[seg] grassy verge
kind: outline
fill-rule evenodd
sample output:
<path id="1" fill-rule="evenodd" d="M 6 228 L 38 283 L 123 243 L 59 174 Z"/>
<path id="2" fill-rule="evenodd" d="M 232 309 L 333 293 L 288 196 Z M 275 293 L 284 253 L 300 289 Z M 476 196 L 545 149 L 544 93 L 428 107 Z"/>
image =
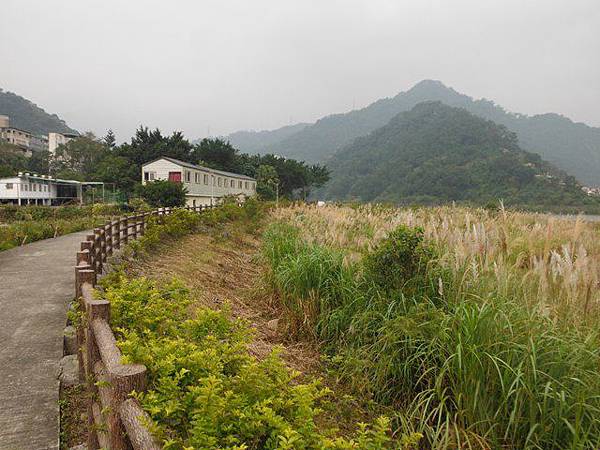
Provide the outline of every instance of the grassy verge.
<path id="1" fill-rule="evenodd" d="M 93 228 L 102 224 L 112 216 L 123 213 L 116 206 L 108 205 L 52 207 L 28 206 L 15 207 L 9 206 L 0 207 L 0 251 L 5 250 L 39 240 L 45 239 Z"/>
<path id="2" fill-rule="evenodd" d="M 335 371 L 358 391 L 397 408 L 392 427 L 425 435 L 422 445 L 433 448 L 532 448 L 541 449 L 598 448 L 600 441 L 600 391 L 598 322 L 597 271 L 596 225 L 556 221 L 543 216 L 453 208 L 438 208 L 400 211 L 386 208 L 311 208 L 302 206 L 274 212 L 277 222 L 265 232 L 263 254 L 270 267 L 267 281 L 287 312 L 288 333 L 317 340 L 328 355 Z"/>
<path id="3" fill-rule="evenodd" d="M 388 419 L 381 417 L 368 424 L 334 424 L 337 398 L 321 381 L 289 368 L 282 348 L 276 346 L 257 352 L 256 339 L 265 343 L 249 318 L 239 318 L 239 303 L 232 304 L 223 299 L 208 298 L 180 282 L 129 276 L 116 272 L 104 279 L 104 297 L 111 301 L 114 327 L 118 329 L 120 346 L 126 361 L 145 364 L 149 370 L 149 391 L 137 396 L 153 420 L 152 429 L 167 448 L 291 449 L 302 448 L 359 449 L 409 448 L 418 441 L 418 436 L 390 436 Z M 166 218 L 164 224 L 151 226 L 144 237 L 130 247 L 139 259 L 151 249 L 155 255 L 168 242 L 169 252 L 175 252 L 178 274 L 201 277 L 214 280 L 216 273 L 206 275 L 201 272 L 211 270 L 211 262 L 220 272 L 229 270 L 225 258 L 237 259 L 231 252 L 241 244 L 240 229 L 246 234 L 254 233 L 259 224 L 260 207 L 251 201 L 243 209 L 230 205 L 198 216 L 182 211 Z M 183 246 L 186 257 L 178 253 L 177 239 L 189 244 L 195 237 L 185 238 L 191 229 L 213 234 L 213 245 L 203 241 L 197 247 Z M 220 282 L 205 287 L 221 294 L 227 293 Z M 340 425 L 351 427 L 353 432 L 339 431 Z M 169 265 L 163 261 L 159 266 L 169 272 Z M 242 269 L 237 274 L 238 279 L 243 278 Z M 205 300 L 200 304 L 196 301 L 200 296 Z M 222 226 L 227 222 L 233 223 L 231 227 Z"/>

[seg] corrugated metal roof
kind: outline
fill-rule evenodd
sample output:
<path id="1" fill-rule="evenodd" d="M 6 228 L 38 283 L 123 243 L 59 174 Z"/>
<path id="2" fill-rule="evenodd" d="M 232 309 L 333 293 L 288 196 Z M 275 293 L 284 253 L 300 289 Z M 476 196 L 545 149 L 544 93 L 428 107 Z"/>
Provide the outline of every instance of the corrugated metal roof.
<path id="1" fill-rule="evenodd" d="M 189 168 L 206 171 L 227 176 L 240 178 L 255 181 L 255 179 L 246 175 L 229 172 L 197 165 L 169 157 L 163 156 L 161 157 L 143 164 L 142 167 L 160 160 L 163 159 L 171 162 L 178 165 Z"/>

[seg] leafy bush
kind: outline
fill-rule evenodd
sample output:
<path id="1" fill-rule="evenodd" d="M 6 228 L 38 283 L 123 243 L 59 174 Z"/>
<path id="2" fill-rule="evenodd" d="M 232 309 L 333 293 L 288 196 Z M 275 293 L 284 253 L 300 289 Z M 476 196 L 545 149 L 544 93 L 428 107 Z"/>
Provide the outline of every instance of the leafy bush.
<path id="1" fill-rule="evenodd" d="M 426 279 L 428 272 L 428 266 L 434 255 L 433 249 L 423 242 L 423 230 L 419 228 L 411 228 L 405 225 L 401 225 L 389 233 L 387 237 L 378 243 L 375 249 L 365 256 L 363 261 L 367 277 L 383 289 L 387 291 L 399 291 L 412 294 L 416 290 L 426 287 L 430 284 Z"/>
<path id="2" fill-rule="evenodd" d="M 153 210 L 152 209 L 152 208 L 144 199 L 138 197 L 129 199 L 128 204 L 129 207 L 136 211 L 143 211 L 141 212 Z"/>
<path id="3" fill-rule="evenodd" d="M 380 417 L 371 427 L 361 424 L 354 438 L 335 437 L 333 430 L 319 430 L 318 418 L 332 393 L 317 381 L 299 382 L 297 373 L 288 370 L 276 350 L 263 360 L 258 360 L 247 351 L 252 332 L 244 321 L 229 318 L 228 312 L 201 308 L 191 311 L 189 295 L 178 282 L 160 285 L 144 278 L 130 279 L 117 273 L 103 279 L 104 297 L 111 301 L 114 327 L 118 327 L 119 346 L 126 362 L 146 364 L 149 375 L 148 392 L 134 394 L 152 418 L 151 430 L 162 440 L 165 449 L 203 448 L 212 449 L 376 449 L 392 448 L 388 420 Z M 401 448 L 411 448 L 418 440 L 418 434 L 404 437 Z"/>
<path id="4" fill-rule="evenodd" d="M 129 246 L 134 252 L 147 251 L 155 247 L 166 240 L 181 237 L 196 230 L 201 222 L 201 215 L 195 212 L 189 211 L 185 209 L 176 209 L 167 215 L 153 216 L 148 219 L 147 228 L 143 236 L 137 240 L 130 243 Z"/>
<path id="5" fill-rule="evenodd" d="M 155 180 L 139 187 L 139 194 L 149 205 L 156 207 L 175 207 L 185 205 L 186 197 L 186 190 L 183 184 L 165 180 Z"/>

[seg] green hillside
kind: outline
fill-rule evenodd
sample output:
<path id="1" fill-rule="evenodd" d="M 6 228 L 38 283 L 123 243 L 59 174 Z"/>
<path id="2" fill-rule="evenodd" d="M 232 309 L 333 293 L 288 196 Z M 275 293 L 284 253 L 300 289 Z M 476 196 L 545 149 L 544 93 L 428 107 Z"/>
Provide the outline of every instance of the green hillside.
<path id="1" fill-rule="evenodd" d="M 426 80 L 419 83 L 409 90 L 401 93 L 392 98 L 381 99 L 362 109 L 347 113 L 328 116 L 294 134 L 275 143 L 263 143 L 269 152 L 311 162 L 325 160 L 338 150 L 358 137 L 363 136 L 384 125 L 399 112 L 408 111 L 417 104 L 426 101 L 440 101 L 449 105 L 464 108 L 476 115 L 504 125 L 517 134 L 520 146 L 524 149 L 539 154 L 545 159 L 574 176 L 585 184 L 600 185 L 600 129 L 573 122 L 568 118 L 555 114 L 548 114 L 529 116 L 507 112 L 503 108 L 488 100 L 477 100 L 457 92 L 438 81 Z"/>
<path id="2" fill-rule="evenodd" d="M 55 114 L 49 114 L 41 108 L 30 101 L 16 94 L 0 89 L 0 115 L 6 115 L 10 117 L 11 126 L 28 131 L 37 135 L 44 135 L 50 132 L 75 133 L 76 131 L 68 126 L 65 122 Z"/>
<path id="3" fill-rule="evenodd" d="M 406 204 L 436 204 L 454 201 L 478 204 L 495 203 L 501 198 L 507 206 L 532 207 L 537 209 L 563 211 L 598 210 L 599 201 L 584 194 L 575 179 L 542 160 L 539 155 L 524 151 L 519 147 L 516 135 L 502 126 L 476 116 L 461 108 L 450 107 L 440 102 L 423 102 L 410 111 L 399 114 L 383 127 L 364 137 L 359 138 L 332 157 L 328 164 L 331 170 L 331 180 L 321 194 L 328 199 L 360 200 Z"/>

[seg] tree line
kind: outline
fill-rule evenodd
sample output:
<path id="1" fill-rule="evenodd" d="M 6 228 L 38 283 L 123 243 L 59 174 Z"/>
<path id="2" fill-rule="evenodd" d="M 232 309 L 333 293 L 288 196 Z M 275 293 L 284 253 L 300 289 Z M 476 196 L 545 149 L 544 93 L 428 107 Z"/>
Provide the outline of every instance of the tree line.
<path id="1" fill-rule="evenodd" d="M 60 178 L 111 183 L 125 195 L 130 196 L 136 193 L 141 183 L 141 167 L 145 163 L 164 156 L 210 168 L 243 174 L 257 179 L 257 191 L 264 199 L 273 199 L 277 194 L 290 199 L 306 197 L 312 188 L 323 186 L 329 179 L 329 171 L 322 165 L 312 165 L 271 154 L 253 155 L 242 153 L 222 138 L 206 138 L 196 143 L 189 142 L 180 131 L 164 136 L 161 131 L 139 127 L 130 141 L 117 146 L 114 134 L 110 129 L 104 138 L 98 138 L 91 133 L 87 133 L 78 138 L 58 147 L 54 155 L 44 152 L 35 152 L 30 159 L 19 156 L 19 152 L 6 143 L 0 143 L 0 176 L 14 175 L 15 171 L 27 171 L 50 175 Z"/>

